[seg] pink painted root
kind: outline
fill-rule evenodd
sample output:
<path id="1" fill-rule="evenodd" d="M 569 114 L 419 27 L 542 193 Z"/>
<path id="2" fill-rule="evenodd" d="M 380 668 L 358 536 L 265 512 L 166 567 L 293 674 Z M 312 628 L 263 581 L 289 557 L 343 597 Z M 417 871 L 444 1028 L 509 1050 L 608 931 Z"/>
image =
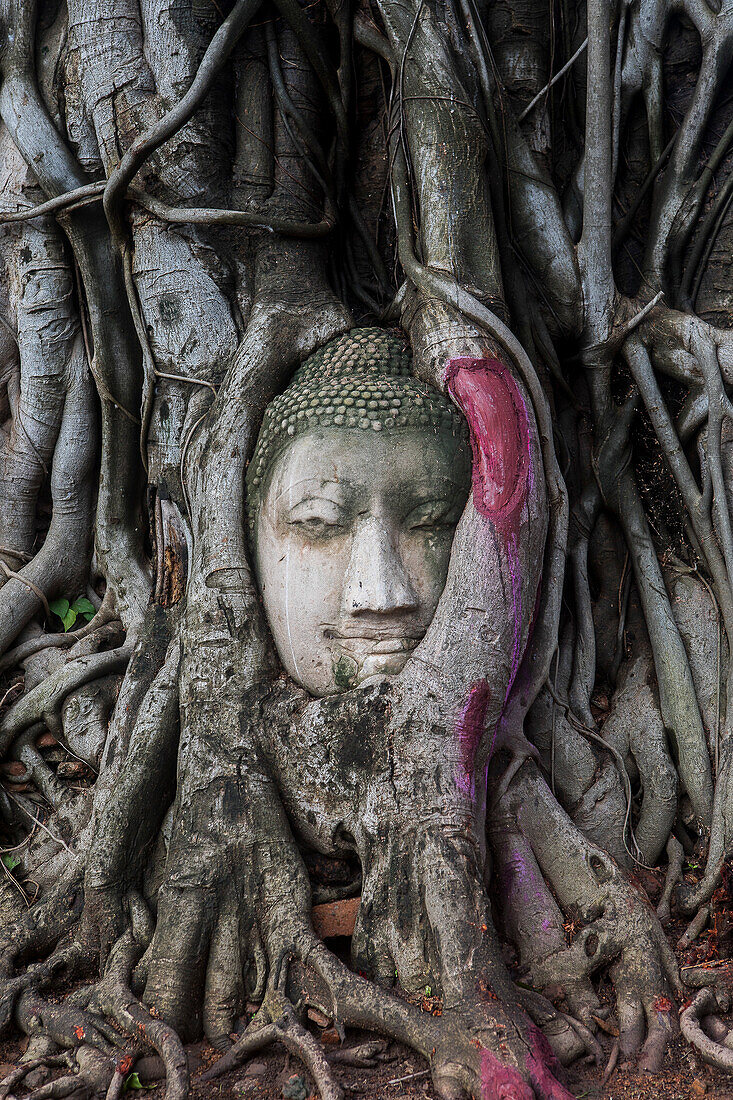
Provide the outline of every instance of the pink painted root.
<path id="1" fill-rule="evenodd" d="M 487 682 L 483 680 L 473 685 L 457 725 L 457 732 L 461 753 L 461 764 L 463 771 L 458 780 L 459 787 L 466 793 L 473 792 L 473 783 L 475 756 L 484 728 L 486 712 L 491 700 L 491 692 Z"/>
<path id="2" fill-rule="evenodd" d="M 506 691 L 505 706 L 522 657 L 522 591 L 519 548 L 519 531 L 521 515 L 532 485 L 532 467 L 529 418 L 524 400 L 509 370 L 499 360 L 462 357 L 448 361 L 445 376 L 446 387 L 467 418 L 471 435 L 473 499 L 476 510 L 490 521 L 503 543 L 512 601 L 511 613 L 514 625 L 511 672 Z M 458 779 L 459 788 L 469 795 L 473 790 L 473 759 L 483 729 L 477 730 L 481 705 L 479 698 L 480 685 L 473 685 L 457 729 L 464 773 Z M 488 758 L 493 754 L 499 727 L 497 722 Z M 489 696 L 481 713 L 485 717 Z"/>
<path id="3" fill-rule="evenodd" d="M 530 1052 L 527 1057 L 526 1067 L 531 1081 L 537 1095 L 544 1100 L 574 1100 L 573 1096 L 556 1077 L 564 1075 L 562 1068 L 550 1046 L 548 1040 L 539 1029 L 532 1025 L 530 1032 Z"/>
<path id="4" fill-rule="evenodd" d="M 464 413 L 469 424 L 473 457 L 473 496 L 476 509 L 491 520 L 505 535 L 516 534 L 520 514 L 531 486 L 532 469 L 531 464 L 529 420 L 524 400 L 509 370 L 496 359 L 475 359 L 466 357 L 449 360 L 445 377 L 448 390 Z"/>
<path id="5" fill-rule="evenodd" d="M 532 1088 L 523 1080 L 518 1071 L 505 1065 L 489 1050 L 483 1050 L 481 1054 L 481 1094 L 482 1100 L 534 1100 L 534 1094 Z"/>

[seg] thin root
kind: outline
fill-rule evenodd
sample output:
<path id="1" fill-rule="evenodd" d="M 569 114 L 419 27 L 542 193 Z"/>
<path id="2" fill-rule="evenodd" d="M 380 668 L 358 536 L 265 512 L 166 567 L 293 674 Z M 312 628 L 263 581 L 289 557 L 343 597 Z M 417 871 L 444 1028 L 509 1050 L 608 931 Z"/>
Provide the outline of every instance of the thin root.
<path id="1" fill-rule="evenodd" d="M 604 1073 L 600 1087 L 604 1088 L 612 1076 L 618 1063 L 620 1048 L 620 1044 L 618 1040 L 616 1040 L 613 1045 Z"/>
<path id="2" fill-rule="evenodd" d="M 668 866 L 662 895 L 656 910 L 658 918 L 663 925 L 670 920 L 670 905 L 673 889 L 682 878 L 682 867 L 684 856 L 684 851 L 681 844 L 674 836 L 670 836 L 666 848 L 668 859 Z"/>
<path id="3" fill-rule="evenodd" d="M 32 1072 L 38 1069 L 53 1069 L 63 1067 L 70 1068 L 72 1057 L 68 1051 L 61 1054 L 50 1055 L 32 1060 L 20 1065 L 5 1078 L 0 1085 L 0 1100 L 5 1100 L 16 1086 L 22 1083 L 25 1078 Z"/>
<path id="4" fill-rule="evenodd" d="M 680 1015 L 680 1025 L 682 1033 L 687 1040 L 700 1054 L 704 1062 L 729 1073 L 733 1072 L 733 1050 L 708 1036 L 703 1029 L 702 1020 L 717 1013 L 720 1008 L 714 989 L 705 986 L 697 995 L 691 1004 Z"/>
<path id="5" fill-rule="evenodd" d="M 709 905 L 702 905 L 679 940 L 677 946 L 678 950 L 683 950 L 689 947 L 705 928 L 710 918 L 710 909 Z"/>
<path id="6" fill-rule="evenodd" d="M 201 1077 L 201 1081 L 208 1081 L 220 1076 L 239 1065 L 248 1057 L 273 1042 L 281 1042 L 288 1050 L 302 1061 L 312 1076 L 322 1100 L 343 1100 L 343 1090 L 333 1077 L 324 1053 L 313 1036 L 299 1023 L 291 1005 L 281 1003 L 282 1012 L 276 1020 L 268 1024 L 259 1023 L 254 1030 L 251 1025 L 239 1041 Z M 269 1007 L 268 1012 L 273 1015 L 273 1009 Z"/>

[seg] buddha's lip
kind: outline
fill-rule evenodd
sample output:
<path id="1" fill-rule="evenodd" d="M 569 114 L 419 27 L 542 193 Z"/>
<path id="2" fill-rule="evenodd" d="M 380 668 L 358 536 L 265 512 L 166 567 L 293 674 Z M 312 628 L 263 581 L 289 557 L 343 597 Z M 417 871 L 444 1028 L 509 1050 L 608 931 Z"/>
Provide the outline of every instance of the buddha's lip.
<path id="1" fill-rule="evenodd" d="M 324 628 L 324 637 L 344 641 L 368 642 L 372 644 L 374 652 L 388 652 L 409 648 L 414 648 L 423 637 L 425 633 L 424 629 L 418 632 L 414 628 L 400 631 L 386 630 L 384 628 L 363 626 L 357 629 L 349 630 L 340 630 L 330 627 Z"/>

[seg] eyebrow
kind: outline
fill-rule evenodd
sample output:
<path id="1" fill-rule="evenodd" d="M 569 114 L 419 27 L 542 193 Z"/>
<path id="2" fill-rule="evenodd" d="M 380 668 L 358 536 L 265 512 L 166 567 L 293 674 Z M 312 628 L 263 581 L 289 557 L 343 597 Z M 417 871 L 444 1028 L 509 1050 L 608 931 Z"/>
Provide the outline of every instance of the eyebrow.
<path id="1" fill-rule="evenodd" d="M 449 477 L 441 477 L 437 478 L 422 480 L 416 483 L 412 481 L 403 482 L 402 485 L 409 485 L 413 487 L 415 495 L 422 494 L 427 497 L 434 496 L 436 492 L 447 491 L 454 492 L 458 490 L 462 491 L 468 488 L 468 484 L 464 485 L 463 481 Z"/>
<path id="2" fill-rule="evenodd" d="M 290 483 L 273 499 L 272 507 L 282 507 L 285 497 L 285 507 L 294 508 L 307 501 L 321 499 L 340 507 L 347 503 L 344 497 L 353 496 L 354 486 L 349 479 L 325 478 L 310 475 Z M 468 485 L 461 480 L 448 476 L 432 477 L 426 475 L 418 480 L 407 478 L 396 484 L 395 488 L 401 495 L 409 487 L 413 498 L 413 506 L 440 498 L 444 498 L 468 491 Z M 329 490 L 337 490 L 337 495 L 342 499 L 335 499 L 329 495 Z M 288 499 L 291 492 L 297 499 Z"/>
<path id="3" fill-rule="evenodd" d="M 306 486 L 313 485 L 313 492 L 323 492 L 331 486 L 343 489 L 345 482 L 334 479 L 329 479 L 325 481 L 321 478 L 311 476 L 302 478 L 295 482 L 290 482 L 274 499 L 273 504 L 279 504 L 283 497 L 297 489 L 301 489 Z M 301 496 L 301 500 L 306 498 Z"/>

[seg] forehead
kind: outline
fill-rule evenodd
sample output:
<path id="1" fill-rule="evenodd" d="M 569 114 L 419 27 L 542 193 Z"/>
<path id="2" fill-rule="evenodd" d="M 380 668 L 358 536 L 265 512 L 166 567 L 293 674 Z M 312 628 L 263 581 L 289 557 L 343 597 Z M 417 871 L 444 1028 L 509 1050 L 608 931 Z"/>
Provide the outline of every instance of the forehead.
<path id="1" fill-rule="evenodd" d="M 267 497 L 277 497 L 290 488 L 301 486 L 304 490 L 323 484 L 343 485 L 357 491 L 361 488 L 371 491 L 381 485 L 404 489 L 412 484 L 445 486 L 447 482 L 463 485 L 466 480 L 467 456 L 459 438 L 448 431 L 423 430 L 412 428 L 376 432 L 372 429 L 337 429 L 323 428 L 309 431 L 293 440 L 277 460 L 269 482 Z M 458 455 L 465 460 L 457 462 Z"/>

